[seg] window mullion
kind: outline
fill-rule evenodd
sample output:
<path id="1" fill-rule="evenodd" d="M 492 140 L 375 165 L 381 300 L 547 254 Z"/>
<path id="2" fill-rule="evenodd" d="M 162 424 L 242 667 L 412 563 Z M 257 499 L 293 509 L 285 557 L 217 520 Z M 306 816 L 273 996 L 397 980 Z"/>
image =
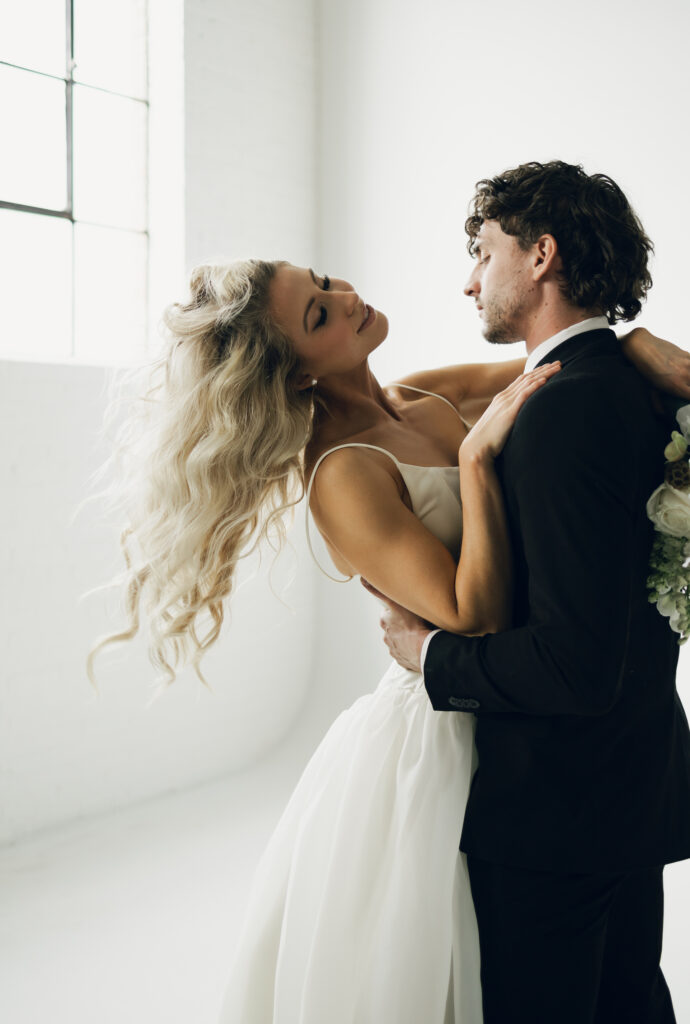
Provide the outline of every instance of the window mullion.
<path id="1" fill-rule="evenodd" d="M 67 168 L 67 208 L 69 215 L 73 217 L 73 78 L 73 63 L 74 57 L 73 34 L 74 23 L 73 0 L 66 0 L 66 146 Z"/>
<path id="2" fill-rule="evenodd" d="M 72 223 L 71 234 L 71 248 L 70 255 L 71 259 L 70 336 L 70 354 L 73 359 L 76 352 L 75 312 L 76 308 L 75 256 L 76 233 L 74 224 L 73 213 L 74 208 L 73 195 L 73 81 L 74 59 L 74 7 L 73 0 L 65 0 L 66 22 L 66 133 L 67 183 L 67 206 Z"/>

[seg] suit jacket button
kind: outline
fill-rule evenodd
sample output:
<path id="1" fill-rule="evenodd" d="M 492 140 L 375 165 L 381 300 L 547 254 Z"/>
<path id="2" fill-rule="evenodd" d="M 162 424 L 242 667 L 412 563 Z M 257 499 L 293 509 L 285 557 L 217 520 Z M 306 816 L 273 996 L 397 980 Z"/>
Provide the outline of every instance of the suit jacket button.
<path id="1" fill-rule="evenodd" d="M 474 699 L 468 698 L 461 698 L 449 697 L 449 704 L 453 707 L 462 710 L 466 710 L 475 709 L 480 707 L 480 702 Z"/>

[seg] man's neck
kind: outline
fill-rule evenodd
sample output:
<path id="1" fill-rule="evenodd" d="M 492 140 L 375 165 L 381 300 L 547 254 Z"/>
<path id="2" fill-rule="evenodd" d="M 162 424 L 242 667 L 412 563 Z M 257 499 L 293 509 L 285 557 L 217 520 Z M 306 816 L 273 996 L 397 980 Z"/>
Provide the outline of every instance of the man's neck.
<path id="1" fill-rule="evenodd" d="M 524 336 L 527 356 L 546 340 L 575 325 L 598 315 L 598 313 L 584 310 L 574 307 L 562 307 L 558 309 L 542 309 L 536 314 L 533 322 L 528 325 Z"/>
<path id="2" fill-rule="evenodd" d="M 598 316 L 577 320 L 553 334 L 530 350 L 525 365 L 525 372 L 532 370 L 543 361 L 547 361 L 551 354 L 567 340 L 579 335 L 595 330 L 608 329 L 608 322 L 606 316 L 598 315 Z"/>

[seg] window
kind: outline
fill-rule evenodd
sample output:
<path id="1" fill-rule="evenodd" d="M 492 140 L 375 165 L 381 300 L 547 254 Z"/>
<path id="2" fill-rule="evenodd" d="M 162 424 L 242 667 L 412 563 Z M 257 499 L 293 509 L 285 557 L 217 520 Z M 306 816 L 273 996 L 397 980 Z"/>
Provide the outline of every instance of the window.
<path id="1" fill-rule="evenodd" d="M 7 6 L 0 19 L 0 94 L 2 159 L 0 169 L 0 356 L 51 361 L 121 362 L 144 353 L 147 338 L 148 218 L 147 179 L 148 135 L 147 0 L 26 0 Z"/>

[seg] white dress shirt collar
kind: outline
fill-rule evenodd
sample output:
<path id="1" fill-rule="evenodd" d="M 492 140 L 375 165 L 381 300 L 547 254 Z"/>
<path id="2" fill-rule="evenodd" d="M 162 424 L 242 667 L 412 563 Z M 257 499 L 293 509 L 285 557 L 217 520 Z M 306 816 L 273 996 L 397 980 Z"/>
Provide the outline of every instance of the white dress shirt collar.
<path id="1" fill-rule="evenodd" d="M 609 324 L 606 316 L 596 316 L 577 323 L 561 331 L 542 342 L 528 355 L 524 372 L 528 372 L 536 367 L 546 355 L 563 342 L 577 335 L 590 331 L 609 328 Z"/>

